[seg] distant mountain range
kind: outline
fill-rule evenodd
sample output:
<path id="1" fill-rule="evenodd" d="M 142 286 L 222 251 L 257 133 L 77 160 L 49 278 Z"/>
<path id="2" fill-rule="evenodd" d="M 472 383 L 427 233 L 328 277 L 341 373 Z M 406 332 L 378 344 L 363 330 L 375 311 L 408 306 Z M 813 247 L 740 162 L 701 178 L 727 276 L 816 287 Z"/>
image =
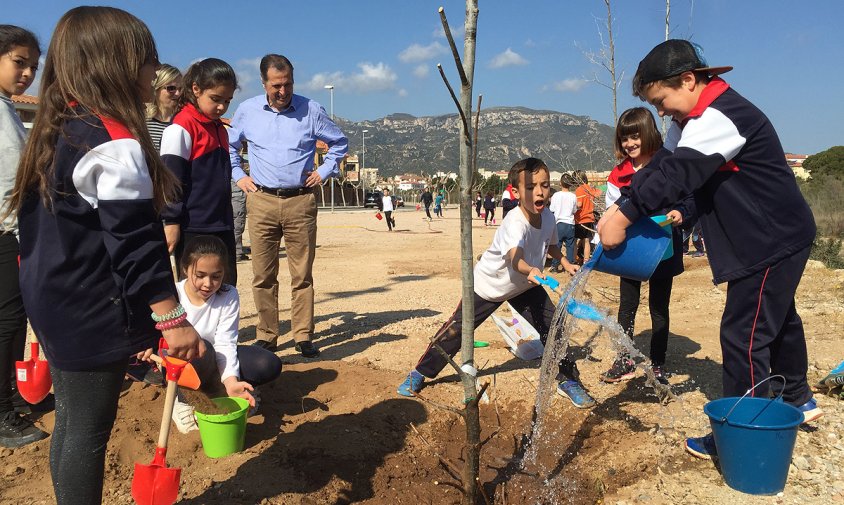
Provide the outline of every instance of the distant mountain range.
<path id="1" fill-rule="evenodd" d="M 496 107 L 481 110 L 480 118 L 478 168 L 489 170 L 506 170 L 519 159 L 532 156 L 542 158 L 553 171 L 578 169 L 604 171 L 614 166 L 613 143 L 613 128 L 585 116 L 577 116 L 556 111 L 534 110 L 522 107 Z M 362 130 L 366 129 L 366 167 L 378 167 L 380 176 L 387 176 L 408 173 L 458 172 L 459 162 L 458 139 L 460 117 L 456 114 L 420 117 L 398 112 L 377 120 L 353 122 L 337 118 L 338 124 L 350 140 L 350 154 L 361 154 Z"/>

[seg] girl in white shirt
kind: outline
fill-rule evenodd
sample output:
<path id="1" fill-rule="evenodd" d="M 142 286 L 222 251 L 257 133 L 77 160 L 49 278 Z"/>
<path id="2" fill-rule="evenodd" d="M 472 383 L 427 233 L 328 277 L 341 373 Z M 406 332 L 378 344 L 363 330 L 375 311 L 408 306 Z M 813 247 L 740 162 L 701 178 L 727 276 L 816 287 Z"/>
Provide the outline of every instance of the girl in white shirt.
<path id="1" fill-rule="evenodd" d="M 203 392 L 215 396 L 222 394 L 221 385 L 226 396 L 245 398 L 255 409 L 257 397 L 254 387 L 274 380 L 280 375 L 282 363 L 274 353 L 257 346 L 238 346 L 239 298 L 236 288 L 222 282 L 227 264 L 227 249 L 223 241 L 214 236 L 198 236 L 188 242 L 185 246 L 180 267 L 186 277 L 176 285 L 180 301 L 187 314 L 187 318 L 205 342 L 207 351 L 204 356 L 191 362 L 200 378 Z M 178 400 L 173 413 L 173 419 L 178 429 L 184 433 L 196 429 L 193 407 Z"/>

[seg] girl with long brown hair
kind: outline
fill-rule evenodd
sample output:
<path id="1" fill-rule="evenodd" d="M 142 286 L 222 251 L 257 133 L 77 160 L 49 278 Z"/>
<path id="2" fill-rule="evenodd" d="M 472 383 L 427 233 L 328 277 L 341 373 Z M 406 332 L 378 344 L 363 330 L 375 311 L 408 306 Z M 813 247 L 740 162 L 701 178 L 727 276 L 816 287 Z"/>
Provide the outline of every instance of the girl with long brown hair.
<path id="1" fill-rule="evenodd" d="M 128 356 L 154 346 L 161 334 L 169 344 L 171 355 L 188 360 L 205 352 L 203 342 L 185 318 L 177 299 L 159 212 L 175 196 L 175 178 L 159 160 L 145 126 L 144 103 L 152 98 L 152 81 L 158 62 L 155 43 L 145 23 L 122 10 L 105 7 L 78 7 L 67 12 L 58 22 L 46 56 L 40 92 L 40 107 L 23 155 L 10 203 L 19 220 L 21 246 L 21 287 L 25 308 L 50 364 L 56 402 L 56 418 L 50 453 L 51 474 L 58 504 L 92 504 L 101 502 L 105 449 L 113 426 Z"/>

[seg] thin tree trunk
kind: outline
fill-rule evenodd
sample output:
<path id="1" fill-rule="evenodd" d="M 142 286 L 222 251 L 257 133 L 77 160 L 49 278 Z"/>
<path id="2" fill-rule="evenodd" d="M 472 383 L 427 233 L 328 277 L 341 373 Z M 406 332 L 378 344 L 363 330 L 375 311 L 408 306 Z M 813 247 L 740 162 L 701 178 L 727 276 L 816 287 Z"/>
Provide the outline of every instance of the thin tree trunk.
<path id="1" fill-rule="evenodd" d="M 470 129 L 478 11 L 478 0 L 466 0 L 463 67 L 466 78 L 461 87 L 460 102 L 468 120 L 461 126 L 463 140 L 460 144 L 461 201 L 460 210 L 461 234 L 461 252 L 463 299 L 461 359 L 463 364 L 470 364 L 473 369 L 477 369 L 474 363 L 474 293 L 472 223 L 472 172 L 475 148 Z M 478 483 L 480 447 L 480 424 L 478 402 L 474 401 L 466 405 L 467 447 L 467 455 L 463 473 L 463 480 L 467 492 L 465 503 L 473 505 L 478 501 L 476 481 Z M 475 377 L 464 376 L 463 381 L 465 398 L 473 398 L 478 395 Z"/>
<path id="2" fill-rule="evenodd" d="M 479 485 L 480 420 L 477 397 L 478 393 L 476 382 L 477 371 L 474 362 L 474 292 L 472 230 L 472 182 L 474 153 L 471 126 L 472 99 L 478 10 L 478 0 L 466 0 L 464 20 L 464 51 L 462 61 L 453 39 L 443 8 L 439 9 L 441 21 L 453 55 L 461 83 L 460 96 L 458 101 L 443 71 L 442 66 L 438 65 L 439 71 L 456 105 L 461 119 L 459 153 L 460 195 L 459 203 L 461 232 L 462 310 L 461 357 L 462 366 L 460 375 L 464 390 L 464 418 L 467 430 L 466 459 L 462 474 L 465 505 L 475 505 L 479 500 Z"/>

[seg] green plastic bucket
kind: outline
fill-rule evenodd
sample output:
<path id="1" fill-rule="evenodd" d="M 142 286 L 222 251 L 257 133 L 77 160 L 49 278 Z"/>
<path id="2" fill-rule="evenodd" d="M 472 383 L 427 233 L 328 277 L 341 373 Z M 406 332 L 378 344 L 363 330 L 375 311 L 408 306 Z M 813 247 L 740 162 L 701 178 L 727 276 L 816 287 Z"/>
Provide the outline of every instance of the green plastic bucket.
<path id="1" fill-rule="evenodd" d="M 211 458 L 218 458 L 242 451 L 244 444 L 249 404 L 246 399 L 234 397 L 222 397 L 211 400 L 218 406 L 229 411 L 225 414 L 206 414 L 195 412 L 203 449 L 206 455 Z"/>

